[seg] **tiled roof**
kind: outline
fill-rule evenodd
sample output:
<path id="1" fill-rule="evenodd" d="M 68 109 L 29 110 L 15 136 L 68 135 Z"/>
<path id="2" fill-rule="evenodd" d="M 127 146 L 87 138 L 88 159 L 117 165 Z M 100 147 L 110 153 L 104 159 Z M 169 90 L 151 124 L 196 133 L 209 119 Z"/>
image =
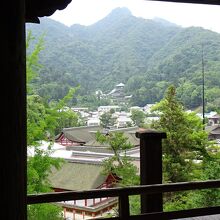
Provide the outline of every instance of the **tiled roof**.
<path id="1" fill-rule="evenodd" d="M 220 219 L 220 215 L 219 214 L 217 215 L 211 215 L 207 216 L 193 217 L 181 219 L 178 220 L 219 220 Z"/>
<path id="2" fill-rule="evenodd" d="M 82 163 L 65 162 L 59 170 L 53 169 L 52 168 L 52 172 L 49 176 L 49 181 L 50 181 L 53 188 L 58 188 L 68 190 L 86 190 L 95 189 L 101 185 L 105 180 L 106 178 L 105 176 L 101 174 L 102 168 L 102 167 L 103 166 L 94 164 Z"/>
<path id="3" fill-rule="evenodd" d="M 66 136 L 65 137 L 74 142 L 81 143 L 82 143 L 86 146 L 108 146 L 105 144 L 101 144 L 96 141 L 96 137 L 95 136 L 97 131 L 99 131 L 103 133 L 110 132 L 110 133 L 117 132 L 123 132 L 125 137 L 127 137 L 129 142 L 134 146 L 138 146 L 140 142 L 140 141 L 135 135 L 136 131 L 140 130 L 139 129 L 138 127 L 134 127 L 115 129 L 106 131 L 104 130 L 99 126 L 85 126 L 83 127 L 78 127 L 68 128 L 64 128 L 62 133 Z M 61 135 L 57 135 L 55 139 L 56 140 L 58 140 Z"/>
<path id="4" fill-rule="evenodd" d="M 85 126 L 81 127 L 65 128 L 63 130 L 64 135 L 69 139 L 69 140 L 80 143 L 86 143 L 90 141 L 95 139 L 95 135 L 94 131 L 97 131 L 103 129 L 99 126 Z"/>
<path id="5" fill-rule="evenodd" d="M 211 126 L 207 126 L 206 125 L 205 130 L 209 133 L 214 130 L 218 128 L 220 125 L 215 125 Z"/>

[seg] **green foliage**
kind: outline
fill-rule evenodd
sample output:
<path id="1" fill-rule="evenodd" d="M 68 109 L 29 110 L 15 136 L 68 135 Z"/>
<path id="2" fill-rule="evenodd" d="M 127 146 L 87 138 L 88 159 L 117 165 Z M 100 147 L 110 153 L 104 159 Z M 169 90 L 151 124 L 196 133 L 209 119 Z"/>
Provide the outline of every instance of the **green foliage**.
<path id="1" fill-rule="evenodd" d="M 181 192 L 169 194 L 165 194 L 164 199 L 165 204 L 164 207 L 164 211 L 169 211 L 180 210 L 196 208 L 207 207 L 211 207 L 220 205 L 220 190 L 218 189 L 202 189 L 204 190 L 200 190 L 185 192 Z M 219 179 L 220 177 L 220 158 L 219 153 L 214 153 L 212 156 L 207 159 L 206 158 L 203 162 L 202 168 L 199 173 L 199 180 L 203 181 Z"/>
<path id="2" fill-rule="evenodd" d="M 108 126 L 113 126 L 115 124 L 116 120 L 113 116 L 111 112 L 104 112 L 100 117 L 101 126 L 105 128 L 110 127 Z"/>
<path id="3" fill-rule="evenodd" d="M 72 123 L 73 120 L 75 125 L 78 119 L 74 113 L 65 112 L 59 111 L 72 97 L 75 91 L 75 89 L 70 90 L 68 94 L 63 98 L 65 99 L 59 101 L 53 108 L 48 105 L 43 98 L 36 94 L 32 84 L 33 80 L 37 77 L 40 66 L 41 67 L 38 63 L 39 54 L 42 49 L 42 37 L 34 48 L 33 52 L 27 56 L 27 86 L 28 90 L 27 103 L 27 143 L 30 148 L 34 149 L 34 156 L 29 156 L 27 163 L 27 194 L 35 194 L 44 192 L 48 192 L 52 191 L 48 180 L 48 176 L 52 168 L 53 167 L 57 169 L 60 167 L 62 160 L 58 159 L 54 159 L 50 157 L 51 152 L 49 149 L 46 151 L 41 150 L 37 146 L 40 140 L 46 140 L 50 137 L 53 136 L 56 128 L 63 125 L 68 121 L 68 124 Z M 55 220 L 63 219 L 62 214 L 62 208 L 54 205 L 48 204 L 42 204 L 38 205 L 28 205 L 27 212 L 28 210 L 28 219 L 34 219 L 42 220 L 46 219 Z M 31 33 L 27 34 L 27 47 L 31 46 L 30 45 L 30 41 L 33 40 Z M 67 120 L 64 123 L 63 120 Z M 58 121 L 62 119 L 62 121 Z"/>
<path id="4" fill-rule="evenodd" d="M 163 159 L 164 181 L 167 182 L 177 182 L 188 181 L 196 178 L 193 171 L 197 167 L 193 161 L 196 160 L 201 160 L 208 157 L 207 148 L 209 145 L 207 133 L 203 129 L 202 120 L 195 115 L 191 113 L 189 114 L 185 112 L 183 107 L 178 101 L 176 97 L 176 92 L 174 86 L 170 86 L 167 91 L 165 98 L 154 107 L 154 110 L 160 111 L 160 120 L 153 122 L 152 127 L 159 130 L 166 132 L 168 138 L 163 141 Z"/>
<path id="5" fill-rule="evenodd" d="M 63 220 L 64 218 L 62 212 L 62 207 L 56 206 L 58 205 L 44 204 L 36 204 L 34 205 L 28 205 L 27 210 L 27 216 L 28 220 L 46 220 L 44 219 L 51 220 Z"/>
<path id="6" fill-rule="evenodd" d="M 164 211 L 172 211 L 185 210 L 194 208 L 198 207 L 194 200 L 194 199 L 197 195 L 195 191 L 191 192 L 192 191 L 188 192 L 181 192 L 169 193 L 165 193 L 163 199 L 164 197 L 164 208 L 163 206 Z"/>
<path id="7" fill-rule="evenodd" d="M 44 46 L 43 36 L 41 36 L 38 41 L 31 53 L 28 53 L 26 59 L 26 71 L 27 75 L 26 79 L 27 85 L 27 93 L 29 94 L 33 92 L 31 87 L 30 86 L 33 79 L 37 77 L 39 72 L 42 67 L 43 66 L 39 64 L 39 55 L 42 50 Z M 31 40 L 32 42 L 35 38 L 33 36 L 31 31 L 29 31 L 26 40 L 26 48 L 29 48 L 30 46 Z"/>
<path id="8" fill-rule="evenodd" d="M 45 139 L 45 131 L 47 126 L 45 120 L 47 115 L 45 106 L 41 97 L 37 95 L 28 95 L 27 98 L 27 145 L 29 146 L 37 143 L 35 142 L 44 139 Z"/>
<path id="9" fill-rule="evenodd" d="M 141 213 L 141 209 L 140 205 L 141 203 L 141 199 L 139 195 L 132 195 L 134 196 L 129 196 L 129 202 L 130 214 L 133 215 L 137 215 Z"/>
<path id="10" fill-rule="evenodd" d="M 201 174 L 201 180 L 216 180 L 220 179 L 220 154 L 219 152 L 215 153 L 217 152 L 213 153 L 211 158 L 204 160 L 203 168 L 203 172 Z M 198 205 L 199 206 L 215 206 L 220 205 L 220 189 L 206 189 L 198 192 L 194 198 L 194 203 Z"/>
<path id="11" fill-rule="evenodd" d="M 163 97 L 166 90 L 171 83 L 177 87 L 177 95 L 184 106 L 191 109 L 201 105 L 202 79 L 202 46 L 203 44 L 205 75 L 205 89 L 206 97 L 210 110 L 216 107 L 215 100 L 219 98 L 218 88 L 220 83 L 220 34 L 197 27 L 185 28 L 180 27 L 165 21 L 149 20 L 140 19 L 133 16 L 125 9 L 117 9 L 101 21 L 89 27 L 75 25 L 69 28 L 50 19 L 41 19 L 41 25 L 28 24 L 27 29 L 32 31 L 37 38 L 47 31 L 45 42 L 45 52 L 40 54 L 43 67 L 40 72 L 39 77 L 34 82 L 36 90 L 38 94 L 51 100 L 57 100 L 63 97 L 67 92 L 69 87 L 76 87 L 79 83 L 81 86 L 81 91 L 77 104 L 82 105 L 89 101 L 89 107 L 95 107 L 98 102 L 93 95 L 97 89 L 101 89 L 105 94 L 113 89 L 115 85 L 121 82 L 125 83 L 126 92 L 128 95 L 132 94 L 131 105 L 143 106 L 148 103 L 154 103 L 160 101 Z M 214 103 L 214 107 L 209 104 Z"/>
<path id="12" fill-rule="evenodd" d="M 123 187 L 127 186 L 138 185 L 140 184 L 140 179 L 137 173 L 138 173 L 137 167 L 132 163 L 132 159 L 128 156 L 126 156 L 126 151 L 132 147 L 132 146 L 122 132 L 118 132 L 110 133 L 106 135 L 102 134 L 99 132 L 96 133 L 96 138 L 98 142 L 107 144 L 109 145 L 111 150 L 114 152 L 114 156 L 111 157 L 103 162 L 103 173 L 106 174 L 113 173 L 117 175 L 120 179 L 118 185 Z M 130 209 L 132 214 L 135 214 L 140 213 L 140 207 L 139 196 L 132 196 L 128 199 L 130 199 Z"/>
<path id="13" fill-rule="evenodd" d="M 103 165 L 104 167 L 104 171 L 102 171 L 106 174 L 109 174 L 110 172 L 115 173 L 119 178 L 120 176 L 121 180 L 119 184 L 125 186 L 131 185 L 135 185 L 138 183 L 137 170 L 136 166 L 131 163 L 131 158 L 126 156 L 126 152 L 129 148 L 130 150 L 132 146 L 129 141 L 128 143 L 128 138 L 124 136 L 123 132 L 118 132 L 110 133 L 106 135 L 102 134 L 99 132 L 96 133 L 96 138 L 98 142 L 107 144 L 109 145 L 111 150 L 114 152 L 114 156 L 104 161 Z"/>
<path id="14" fill-rule="evenodd" d="M 62 159 L 55 159 L 50 157 L 51 152 L 52 151 L 48 149 L 47 151 L 42 150 L 38 147 L 32 147 L 30 148 L 34 148 L 34 152 L 35 152 L 33 157 L 29 157 L 28 160 L 27 177 L 28 181 L 27 188 L 28 193 L 31 194 L 51 191 L 50 184 L 48 181 L 48 177 L 52 167 L 54 167 L 57 169 L 59 169 L 61 165 Z"/>
<path id="15" fill-rule="evenodd" d="M 62 110 L 62 107 L 63 109 L 73 97 L 73 96 L 78 88 L 70 88 L 68 92 L 63 98 L 59 100 L 55 108 L 58 110 Z"/>
<path id="16" fill-rule="evenodd" d="M 145 113 L 142 111 L 137 109 L 133 109 L 135 110 L 132 110 L 131 114 L 131 118 L 135 125 L 139 126 L 139 127 L 143 126 L 145 118 L 146 118 Z"/>
<path id="17" fill-rule="evenodd" d="M 219 153 L 217 153 L 213 143 L 208 140 L 208 136 L 200 119 L 193 113 L 186 113 L 182 105 L 177 100 L 175 88 L 174 86 L 170 86 L 167 91 L 165 98 L 155 106 L 155 110 L 160 111 L 160 119 L 153 124 L 152 126 L 156 129 L 166 132 L 168 138 L 163 141 L 163 182 L 183 182 L 195 180 L 219 179 Z M 180 210 L 201 207 L 218 205 L 220 202 L 220 191 L 216 189 L 206 190 L 184 192 L 166 193 L 164 197 L 164 210 L 167 211 Z"/>
<path id="18" fill-rule="evenodd" d="M 27 193 L 30 194 L 36 194 L 46 192 L 51 192 L 52 190 L 50 186 L 50 184 L 48 180 L 49 173 L 51 172 L 52 167 L 59 169 L 64 160 L 60 159 L 55 159 L 50 157 L 51 152 L 49 149 L 46 151 L 39 149 L 41 148 L 35 147 L 31 147 L 34 148 L 34 156 L 28 158 L 27 175 Z M 53 220 L 57 220 L 62 219 L 62 208 L 54 205 L 48 204 L 39 204 L 35 205 L 28 205 L 27 209 L 28 213 L 28 219 L 33 219 L 33 220 L 37 219 L 41 220 L 48 219 Z"/>
<path id="19" fill-rule="evenodd" d="M 89 94 L 85 95 L 83 90 L 85 89 L 81 89 L 80 94 L 78 95 L 76 99 L 77 99 L 77 105 L 83 107 L 87 107 L 92 110 L 98 110 L 96 109 L 100 106 L 110 105 L 111 103 L 111 101 L 107 98 L 98 98 L 100 97 L 94 94 Z"/>

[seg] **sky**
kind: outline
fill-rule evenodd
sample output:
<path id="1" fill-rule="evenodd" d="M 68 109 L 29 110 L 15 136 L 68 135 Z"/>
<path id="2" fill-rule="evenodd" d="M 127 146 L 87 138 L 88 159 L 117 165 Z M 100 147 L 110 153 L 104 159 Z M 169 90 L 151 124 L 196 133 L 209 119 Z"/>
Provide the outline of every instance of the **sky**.
<path id="1" fill-rule="evenodd" d="M 110 13 L 114 8 L 121 7 L 127 7 L 131 12 L 134 16 L 149 19 L 159 17 L 184 27 L 195 26 L 203 27 L 210 30 L 215 31 L 220 33 L 220 6 L 207 5 L 193 4 L 173 3 L 152 1 L 142 0 L 74 0 L 63 10 L 57 10 L 50 18 L 58 21 L 68 26 L 75 24 L 90 25 L 100 20 Z"/>

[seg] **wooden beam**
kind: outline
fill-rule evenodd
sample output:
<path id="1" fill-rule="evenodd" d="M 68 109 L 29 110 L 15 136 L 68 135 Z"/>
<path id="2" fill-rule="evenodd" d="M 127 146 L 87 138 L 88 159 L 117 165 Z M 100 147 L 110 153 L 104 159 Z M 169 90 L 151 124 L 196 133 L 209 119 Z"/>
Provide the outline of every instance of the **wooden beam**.
<path id="1" fill-rule="evenodd" d="M 176 183 L 160 184 L 147 185 L 127 187 L 112 188 L 106 189 L 97 189 L 86 191 L 77 191 L 59 192 L 45 193 L 34 195 L 28 195 L 27 201 L 29 205 L 30 204 L 44 203 L 57 202 L 73 200 L 81 200 L 87 198 L 113 197 L 117 197 L 124 194 L 131 195 L 138 195 L 142 193 L 150 194 L 166 192 L 173 192 L 191 190 L 207 189 L 214 188 L 220 188 L 220 180 L 210 180 L 208 181 L 185 182 Z"/>
<path id="2" fill-rule="evenodd" d="M 26 93 L 25 62 L 25 9 L 25 0 L 17 0 L 15 1 L 5 1 L 2 12 L 1 21 L 1 80 L 2 84 L 0 88 L 1 96 L 1 114 L 4 119 L 0 124 L 1 128 L 1 156 L 0 160 L 1 172 L 1 194 L 2 208 L 3 210 L 0 215 L 0 219 L 21 220 L 26 220 Z"/>
<path id="3" fill-rule="evenodd" d="M 220 5 L 220 1 L 218 0 L 149 0 L 147 1 L 152 1 L 167 2 L 182 3 L 188 3 L 199 4 L 203 4 L 216 5 Z"/>

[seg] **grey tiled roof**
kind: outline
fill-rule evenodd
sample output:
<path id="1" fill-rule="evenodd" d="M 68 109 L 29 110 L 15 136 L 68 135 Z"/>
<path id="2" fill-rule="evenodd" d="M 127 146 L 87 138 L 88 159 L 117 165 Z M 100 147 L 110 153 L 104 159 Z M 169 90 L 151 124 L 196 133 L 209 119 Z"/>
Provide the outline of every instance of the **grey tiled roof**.
<path id="1" fill-rule="evenodd" d="M 204 216 L 196 217 L 192 217 L 188 218 L 178 219 L 179 220 L 220 220 L 220 214 L 216 215 Z"/>
<path id="2" fill-rule="evenodd" d="M 53 169 L 51 174 L 49 176 L 49 180 L 53 188 L 58 188 L 68 190 L 86 190 L 95 189 L 101 185 L 105 180 L 106 176 L 102 175 L 102 166 L 100 165 L 84 163 L 81 163 L 65 162 L 59 170 Z"/>

